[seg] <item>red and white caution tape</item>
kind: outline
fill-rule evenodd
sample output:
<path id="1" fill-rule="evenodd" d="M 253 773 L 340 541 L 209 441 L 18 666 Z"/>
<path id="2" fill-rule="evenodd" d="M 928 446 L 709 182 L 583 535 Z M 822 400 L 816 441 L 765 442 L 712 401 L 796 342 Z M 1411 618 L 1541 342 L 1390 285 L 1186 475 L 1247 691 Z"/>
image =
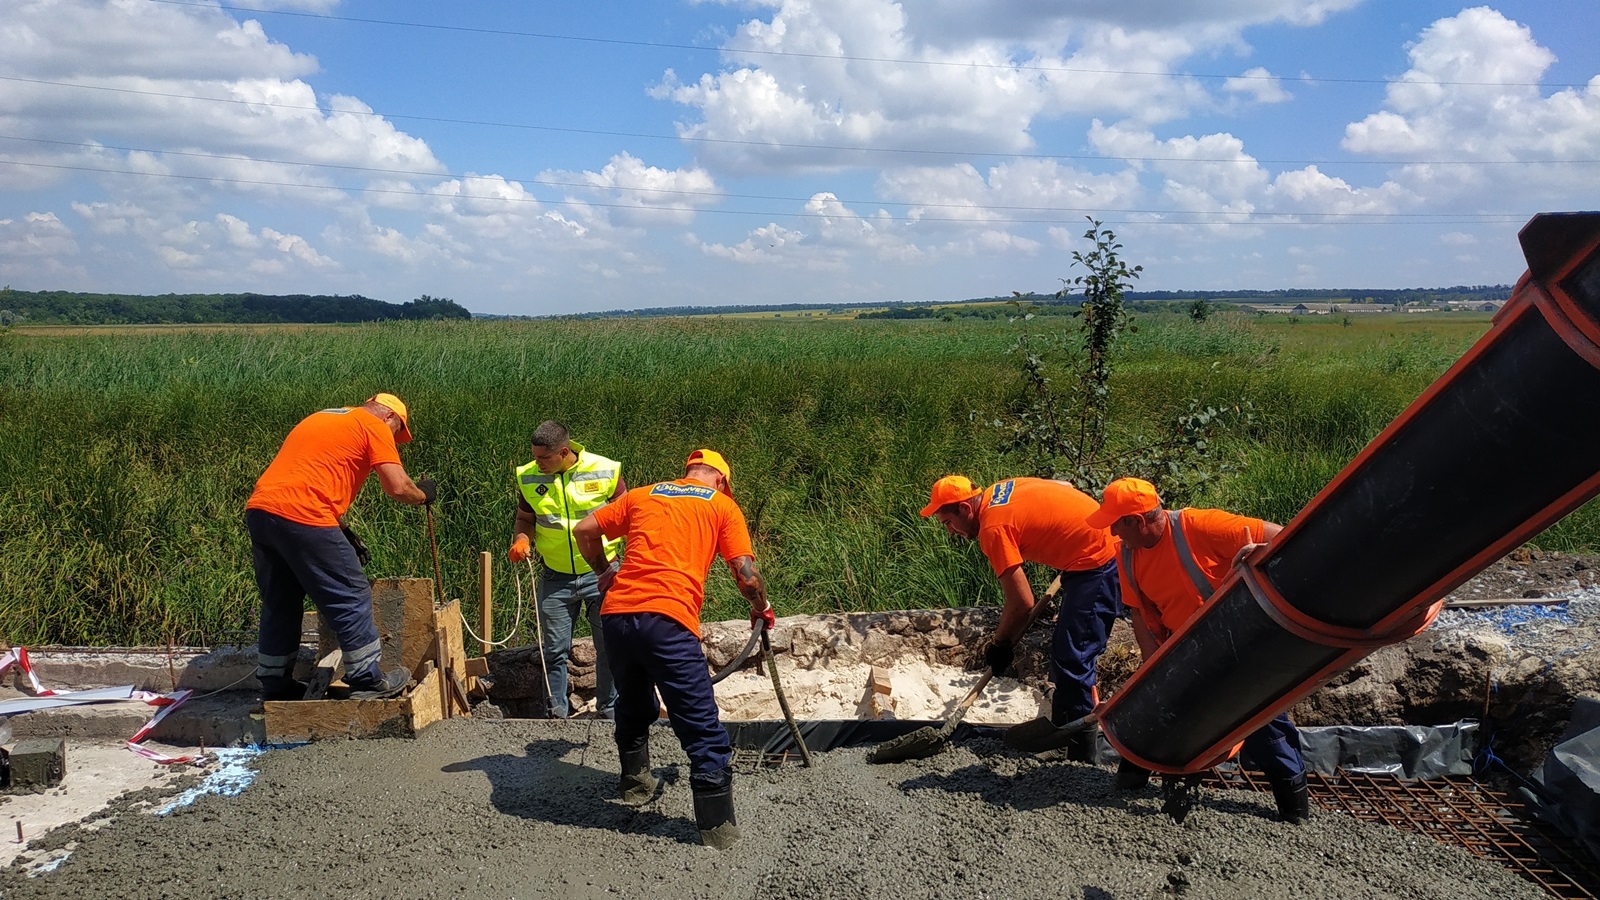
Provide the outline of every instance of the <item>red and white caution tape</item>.
<path id="1" fill-rule="evenodd" d="M 159 723 L 171 712 L 188 700 L 193 693 L 192 689 L 183 689 L 170 694 L 160 694 L 128 688 L 78 691 L 55 691 L 44 687 L 33 670 L 25 648 L 19 646 L 0 655 L 0 678 L 14 665 L 27 675 L 36 694 L 41 698 L 50 698 L 54 702 L 33 705 L 13 710 L 19 712 L 51 706 L 85 703 L 114 702 L 131 699 L 159 708 L 153 717 L 134 735 L 126 741 L 127 748 L 138 755 L 163 765 L 192 762 L 199 759 L 200 755 L 169 756 L 144 746 L 143 742 Z"/>

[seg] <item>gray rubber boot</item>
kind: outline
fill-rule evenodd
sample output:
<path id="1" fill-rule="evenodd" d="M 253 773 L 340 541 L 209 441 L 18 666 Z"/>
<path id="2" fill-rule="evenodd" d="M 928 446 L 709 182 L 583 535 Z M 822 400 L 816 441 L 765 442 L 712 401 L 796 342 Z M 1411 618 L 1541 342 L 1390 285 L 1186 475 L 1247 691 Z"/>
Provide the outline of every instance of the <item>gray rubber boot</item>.
<path id="1" fill-rule="evenodd" d="M 644 743 L 636 749 L 626 750 L 619 749 L 621 772 L 619 780 L 619 789 L 622 801 L 627 804 L 636 806 L 645 804 L 653 798 L 660 785 L 660 780 L 652 775 L 648 744 Z"/>
<path id="2" fill-rule="evenodd" d="M 716 787 L 704 787 L 692 784 L 695 816 L 703 845 L 721 850 L 726 849 L 738 841 L 742 835 L 736 823 L 732 794 L 732 784 Z"/>

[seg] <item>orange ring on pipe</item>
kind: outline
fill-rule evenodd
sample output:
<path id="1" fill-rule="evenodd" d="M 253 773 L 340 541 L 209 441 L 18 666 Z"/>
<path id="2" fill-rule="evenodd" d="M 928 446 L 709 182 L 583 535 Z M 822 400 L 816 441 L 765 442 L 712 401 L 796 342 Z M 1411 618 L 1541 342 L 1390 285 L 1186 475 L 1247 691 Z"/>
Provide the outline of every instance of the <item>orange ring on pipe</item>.
<path id="1" fill-rule="evenodd" d="M 1261 608 L 1278 625 L 1295 636 L 1312 643 L 1335 648 L 1374 650 L 1414 635 L 1432 621 L 1427 607 L 1415 613 L 1408 606 L 1397 612 L 1406 613 L 1401 623 L 1394 627 L 1359 629 L 1333 625 L 1311 617 L 1293 606 L 1252 566 L 1246 566 L 1241 573 L 1242 579 Z M 1379 623 L 1399 617 L 1392 613 Z M 1413 623 L 1425 619 L 1419 628 Z"/>

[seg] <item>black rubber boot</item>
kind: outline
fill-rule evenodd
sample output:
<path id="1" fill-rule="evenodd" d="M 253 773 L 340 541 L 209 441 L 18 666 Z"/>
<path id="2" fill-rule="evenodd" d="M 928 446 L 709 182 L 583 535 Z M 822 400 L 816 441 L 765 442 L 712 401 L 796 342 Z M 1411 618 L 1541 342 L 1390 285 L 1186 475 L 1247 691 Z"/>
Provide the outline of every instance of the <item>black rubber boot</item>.
<path id="1" fill-rule="evenodd" d="M 272 676 L 257 676 L 262 688 L 262 700 L 267 701 L 298 701 L 304 699 L 308 688 L 307 682 L 298 680 L 286 675 Z"/>
<path id="2" fill-rule="evenodd" d="M 1124 758 L 1119 764 L 1115 777 L 1115 785 L 1117 789 L 1127 791 L 1142 790 L 1149 782 L 1152 772 Z"/>
<path id="3" fill-rule="evenodd" d="M 1098 764 L 1098 745 L 1099 731 L 1098 727 L 1091 727 L 1070 737 L 1065 744 L 1066 757 L 1069 761 Z"/>
<path id="4" fill-rule="evenodd" d="M 1286 781 L 1272 781 L 1271 786 L 1281 821 L 1290 824 L 1300 824 L 1309 818 L 1309 795 L 1305 773 L 1301 773 Z"/>
<path id="5" fill-rule="evenodd" d="M 637 748 L 625 750 L 619 747 L 621 770 L 619 781 L 619 787 L 622 801 L 627 804 L 636 806 L 645 804 L 653 798 L 661 782 L 652 774 L 648 744 L 644 740 Z"/>
<path id="6" fill-rule="evenodd" d="M 357 700 L 386 699 L 400 695 L 410 683 L 411 677 L 409 670 L 402 666 L 381 674 L 375 665 L 367 672 L 353 675 L 346 672 L 345 682 L 350 689 L 350 699 Z"/>
<path id="7" fill-rule="evenodd" d="M 699 829 L 702 844 L 720 850 L 727 849 L 740 839 L 741 833 L 736 823 L 732 794 L 731 782 L 718 786 L 707 786 L 691 783 L 696 823 Z"/>
<path id="8" fill-rule="evenodd" d="M 1164 775 L 1162 786 L 1163 800 L 1162 811 L 1169 816 L 1175 824 L 1182 824 L 1188 815 L 1200 802 L 1200 785 L 1204 774 L 1181 775 Z"/>

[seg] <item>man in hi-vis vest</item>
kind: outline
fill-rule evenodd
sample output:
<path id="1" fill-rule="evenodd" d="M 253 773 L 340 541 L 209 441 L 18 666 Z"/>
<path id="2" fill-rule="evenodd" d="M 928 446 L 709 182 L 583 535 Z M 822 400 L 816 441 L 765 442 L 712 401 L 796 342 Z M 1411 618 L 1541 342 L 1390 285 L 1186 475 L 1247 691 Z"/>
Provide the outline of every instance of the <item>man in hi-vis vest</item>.
<path id="1" fill-rule="evenodd" d="M 536 552 L 542 565 L 537 592 L 537 609 L 551 701 L 550 716 L 563 719 L 569 715 L 568 669 L 574 625 L 581 607 L 585 607 L 596 650 L 596 713 L 602 717 L 612 718 L 617 697 L 606 655 L 600 618 L 601 596 L 593 569 L 578 550 L 571 530 L 590 513 L 626 492 L 619 462 L 591 452 L 570 439 L 566 427 L 551 419 L 536 427 L 532 440 L 533 461 L 515 470 L 519 499 L 509 557 L 513 563 L 522 562 Z M 622 541 L 606 541 L 606 560 L 614 563 Z"/>
<path id="2" fill-rule="evenodd" d="M 1164 510 L 1153 484 L 1137 478 L 1121 478 L 1106 486 L 1100 507 L 1086 518 L 1091 527 L 1106 527 L 1122 542 L 1117 556 L 1122 596 L 1144 659 L 1148 659 L 1198 612 L 1242 555 L 1259 544 L 1270 540 L 1283 529 L 1277 524 L 1213 509 Z M 1280 815 L 1284 822 L 1299 823 L 1308 817 L 1309 809 L 1305 769 L 1298 732 L 1285 712 L 1243 740 L 1243 747 L 1270 783 Z M 1151 773 L 1124 759 L 1116 776 L 1117 787 L 1127 790 L 1142 788 Z"/>

